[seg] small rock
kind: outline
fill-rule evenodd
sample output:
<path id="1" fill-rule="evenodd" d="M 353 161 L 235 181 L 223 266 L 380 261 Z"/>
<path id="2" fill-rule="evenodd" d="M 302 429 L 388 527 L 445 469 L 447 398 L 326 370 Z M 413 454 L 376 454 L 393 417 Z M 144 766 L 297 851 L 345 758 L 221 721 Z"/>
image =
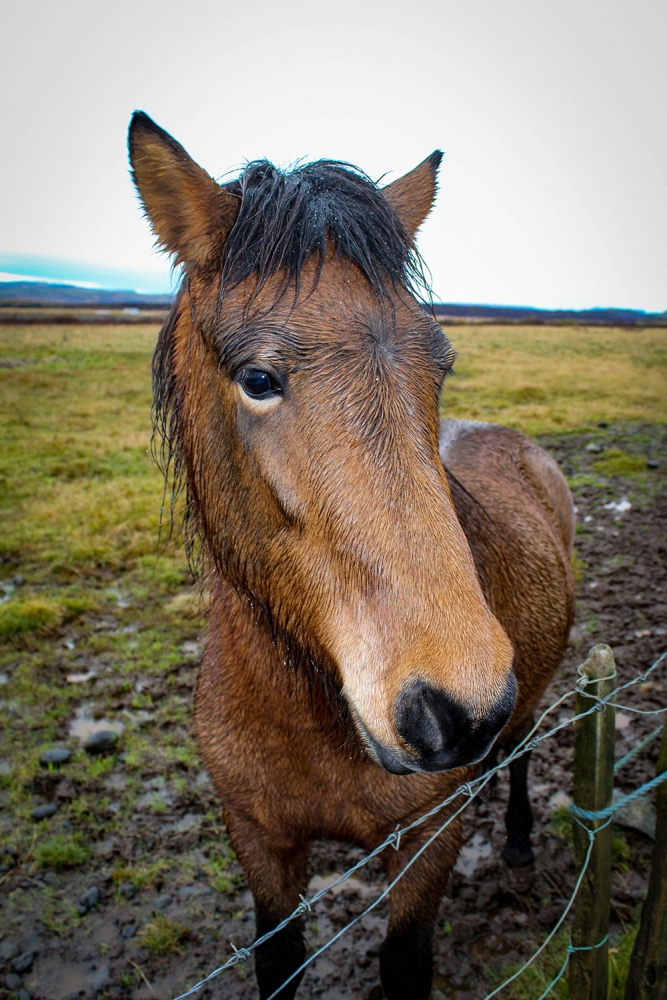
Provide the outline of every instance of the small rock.
<path id="1" fill-rule="evenodd" d="M 57 812 L 59 807 L 56 803 L 48 803 L 48 804 L 35 808 L 32 812 L 32 819 L 38 821 L 44 820 L 52 816 Z"/>
<path id="2" fill-rule="evenodd" d="M 646 797 L 634 801 L 614 813 L 613 820 L 619 826 L 635 830 L 654 840 L 655 838 L 657 816 L 655 807 Z M 621 791 L 614 788 L 613 801 L 617 802 L 624 797 Z"/>
<path id="3" fill-rule="evenodd" d="M 128 882 L 124 882 L 119 885 L 119 891 L 121 895 L 128 899 L 132 899 L 137 893 L 137 888 L 132 883 Z"/>
<path id="4" fill-rule="evenodd" d="M 45 768 L 52 766 L 59 767 L 69 761 L 71 757 L 71 750 L 64 748 L 51 748 L 44 752 L 41 756 L 39 760 L 40 765 Z"/>
<path id="5" fill-rule="evenodd" d="M 582 645 L 585 635 L 582 629 L 577 625 L 573 625 L 570 629 L 568 637 L 568 645 L 577 649 Z"/>
<path id="6" fill-rule="evenodd" d="M 56 786 L 54 795 L 56 799 L 67 800 L 72 800 L 76 798 L 78 794 L 76 787 L 69 777 L 65 777 Z"/>
<path id="7" fill-rule="evenodd" d="M 137 929 L 137 925 L 134 923 L 129 924 L 125 924 L 121 931 L 121 937 L 124 939 L 129 939 L 133 937 L 136 933 Z"/>
<path id="8" fill-rule="evenodd" d="M 114 750 L 118 742 L 119 737 L 117 733 L 110 730 L 103 730 L 91 734 L 86 740 L 83 745 L 84 750 L 90 754 L 100 754 L 110 752 Z"/>
<path id="9" fill-rule="evenodd" d="M 116 838 L 111 837 L 95 843 L 94 847 L 95 853 L 101 858 L 110 858 L 118 845 Z"/>
<path id="10" fill-rule="evenodd" d="M 31 1000 L 31 994 L 27 990 L 23 988 L 18 990 L 18 996 L 19 1000 Z"/>
<path id="11" fill-rule="evenodd" d="M 585 446 L 585 450 L 592 453 L 598 454 L 603 451 L 603 445 L 599 442 L 592 442 Z"/>
<path id="12" fill-rule="evenodd" d="M 78 904 L 76 909 L 79 916 L 84 916 L 88 913 L 88 909 L 87 907 L 80 904 Z"/>
<path id="13" fill-rule="evenodd" d="M 5 978 L 5 985 L 7 989 L 13 991 L 17 991 L 22 985 L 22 981 L 21 977 L 10 972 Z"/>
<path id="14" fill-rule="evenodd" d="M 155 899 L 153 904 L 155 909 L 159 910 L 163 910 L 169 907 L 173 900 L 171 895 L 167 894 L 162 894 Z"/>
<path id="15" fill-rule="evenodd" d="M 85 892 L 79 900 L 79 906 L 83 906 L 87 910 L 98 904 L 100 896 L 99 890 L 97 886 L 93 886 Z"/>
<path id="16" fill-rule="evenodd" d="M 9 940 L 5 940 L 0 943 L 0 962 L 4 963 L 10 961 L 19 954 L 19 948 L 15 943 Z"/>
<path id="17" fill-rule="evenodd" d="M 60 883 L 54 872 L 48 872 L 44 874 L 43 878 L 47 885 L 53 889 L 57 889 Z"/>
<path id="18" fill-rule="evenodd" d="M 660 462 L 656 460 L 647 460 L 647 467 L 650 469 L 658 469 L 660 466 Z"/>
<path id="19" fill-rule="evenodd" d="M 102 966 L 89 977 L 88 981 L 90 988 L 93 992 L 100 992 L 110 985 L 112 981 L 110 975 L 108 966 Z"/>
<path id="20" fill-rule="evenodd" d="M 27 972 L 31 967 L 35 958 L 35 953 L 31 951 L 20 954 L 18 957 L 14 958 L 11 964 L 14 972 L 21 974 Z"/>

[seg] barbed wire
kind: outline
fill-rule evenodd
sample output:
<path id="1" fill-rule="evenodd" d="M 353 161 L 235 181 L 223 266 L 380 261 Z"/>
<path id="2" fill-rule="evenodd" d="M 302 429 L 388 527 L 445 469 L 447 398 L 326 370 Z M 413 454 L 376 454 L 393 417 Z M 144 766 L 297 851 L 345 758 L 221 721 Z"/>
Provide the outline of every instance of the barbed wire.
<path id="1" fill-rule="evenodd" d="M 302 897 L 297 907 L 275 927 L 256 939 L 247 947 L 238 949 L 233 946 L 233 953 L 228 960 L 174 1000 L 183 1000 L 195 994 L 229 968 L 248 960 L 254 951 L 312 908 L 319 900 L 345 882 L 389 846 L 399 850 L 401 838 L 447 808 L 462 794 L 467 798 L 424 843 L 409 860 L 402 870 L 371 904 L 303 962 L 267 1000 L 273 1000 L 287 985 L 328 948 L 381 902 L 427 848 L 463 811 L 497 773 L 563 729 L 594 712 L 603 712 L 617 694 L 645 681 L 667 656 L 667 649 L 648 669 L 601 697 L 588 690 L 592 685 L 616 677 L 590 678 L 578 667 L 579 678 L 573 688 L 562 695 L 542 713 L 530 731 L 504 760 L 482 774 L 464 783 L 438 804 L 407 825 L 392 832 L 375 849 L 358 861 L 335 881 L 319 890 L 309 898 Z M 589 709 L 563 720 L 542 735 L 535 735 L 545 719 L 576 693 L 585 694 L 593 703 Z M 526 968 L 543 950 L 561 925 L 573 903 L 583 876 L 583 868 L 573 894 L 557 924 L 543 944 L 520 971 Z M 604 817 L 611 823 L 611 814 L 656 784 L 656 779 L 615 803 Z M 516 977 L 517 973 L 484 999 L 489 1000 Z M 641 713 L 654 714 L 667 711 L 666 707 Z M 632 706 L 614 705 L 625 710 L 633 710 Z M 603 826 L 591 831 L 584 827 L 594 836 Z M 586 865 L 590 857 L 591 840 Z"/>

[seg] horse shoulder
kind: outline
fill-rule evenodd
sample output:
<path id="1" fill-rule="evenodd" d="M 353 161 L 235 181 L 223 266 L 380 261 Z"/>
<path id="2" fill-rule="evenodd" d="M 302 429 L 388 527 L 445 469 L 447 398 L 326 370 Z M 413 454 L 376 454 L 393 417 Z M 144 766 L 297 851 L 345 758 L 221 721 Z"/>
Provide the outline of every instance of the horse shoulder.
<path id="1" fill-rule="evenodd" d="M 518 431 L 489 423 L 450 419 L 441 421 L 439 438 L 441 458 L 451 478 L 455 478 L 468 496 L 464 512 L 470 517 L 472 505 L 481 505 L 500 529 L 503 520 L 511 520 L 516 528 L 529 519 L 532 532 L 536 531 L 535 514 L 554 535 L 568 560 L 573 544 L 575 527 L 574 506 L 568 485 L 556 462 L 544 449 Z"/>

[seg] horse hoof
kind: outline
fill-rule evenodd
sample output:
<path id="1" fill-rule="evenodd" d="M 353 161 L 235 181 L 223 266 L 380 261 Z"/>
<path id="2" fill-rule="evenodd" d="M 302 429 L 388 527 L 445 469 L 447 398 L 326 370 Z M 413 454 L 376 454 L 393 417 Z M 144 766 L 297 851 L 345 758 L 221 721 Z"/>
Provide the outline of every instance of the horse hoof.
<path id="1" fill-rule="evenodd" d="M 528 866 L 534 862 L 534 854 L 531 847 L 522 847 L 506 845 L 502 853 L 502 858 L 510 868 L 519 868 Z"/>

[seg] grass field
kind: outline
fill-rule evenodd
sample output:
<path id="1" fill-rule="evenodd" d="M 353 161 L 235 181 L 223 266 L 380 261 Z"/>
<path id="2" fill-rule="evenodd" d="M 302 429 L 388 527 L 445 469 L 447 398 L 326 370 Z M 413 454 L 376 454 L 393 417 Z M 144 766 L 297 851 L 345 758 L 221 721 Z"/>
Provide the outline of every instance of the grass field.
<path id="1" fill-rule="evenodd" d="M 201 869 L 238 919 L 243 878 L 223 833 L 212 791 L 197 791 L 196 806 L 189 805 L 200 770 L 191 733 L 191 697 L 204 620 L 182 549 L 170 542 L 156 557 L 164 481 L 150 457 L 150 364 L 157 326 L 0 326 L 0 695 L 5 725 L 0 736 L 0 848 L 9 845 L 31 861 L 30 871 L 98 870 L 97 845 L 117 843 L 109 881 L 121 888 L 129 881 L 140 891 L 166 883 L 187 888 Z M 667 419 L 667 331 L 655 329 L 622 330 L 598 328 L 457 326 L 447 330 L 458 352 L 454 378 L 448 380 L 442 403 L 444 415 L 503 422 L 532 434 L 561 435 L 595 429 L 600 422 L 617 425 L 662 424 Z M 76 725 L 106 715 L 122 721 L 123 783 L 114 785 L 115 758 L 91 759 L 78 748 Z M 53 742 L 76 747 L 67 775 L 77 794 L 64 794 L 57 813 L 46 823 L 32 823 L 32 809 L 54 792 L 37 759 Z M 200 810 L 196 839 L 156 860 L 151 856 L 155 825 L 174 805 Z M 41 920 L 48 933 L 75 937 L 81 919 L 66 892 L 46 889 Z M 155 915 L 137 938 L 155 956 L 178 954 L 185 931 L 180 923 Z M 634 455 L 615 447 L 595 459 L 596 475 L 648 477 L 643 443 Z M 18 932 L 31 913 L 18 888 L 10 894 L 4 913 L 9 933 Z M 192 910 L 190 924 L 217 941 L 221 931 L 210 914 Z M 142 985 L 132 968 L 123 989 Z M 195 974 L 195 965 L 179 971 L 180 978 Z"/>
<path id="2" fill-rule="evenodd" d="M 599 422 L 663 423 L 667 418 L 667 330 L 658 328 L 625 329 L 564 326 L 479 326 L 450 326 L 447 331 L 458 353 L 455 369 L 456 376 L 448 381 L 443 399 L 444 415 L 504 423 L 532 435 L 562 432 L 592 426 Z"/>
<path id="3" fill-rule="evenodd" d="M 163 481 L 148 454 L 150 434 L 150 358 L 158 329 L 148 326 L 122 327 L 0 326 L 1 387 L 0 416 L 3 445 L 0 468 L 3 524 L 0 557 L 7 563 L 20 563 L 33 582 L 74 583 L 109 575 L 167 583 L 172 573 L 183 574 L 183 559 L 172 552 L 154 561 Z M 448 331 L 458 352 L 454 378 L 448 379 L 442 406 L 444 415 L 503 422 L 531 434 L 557 433 L 605 422 L 664 422 L 667 417 L 667 333 L 660 329 L 627 330 L 598 328 L 457 326 Z"/>
<path id="4" fill-rule="evenodd" d="M 158 647 L 167 657 L 196 631 L 194 620 L 164 613 L 164 607 L 198 613 L 187 596 L 190 579 L 183 551 L 167 544 L 157 559 L 157 543 L 163 492 L 162 476 L 150 457 L 150 362 L 158 328 L 149 326 L 0 326 L 0 499 L 0 578 L 6 597 L 0 608 L 0 638 L 9 657 L 17 643 L 39 646 L 40 637 L 88 613 L 122 612 L 130 601 L 143 617 L 139 649 L 153 645 L 150 669 L 161 670 Z M 455 377 L 448 380 L 441 405 L 444 415 L 504 422 L 530 433 L 560 433 L 595 426 L 597 422 L 663 422 L 667 414 L 667 332 L 659 329 L 624 330 L 599 328 L 458 326 L 448 331 L 458 352 Z M 107 642 L 119 655 L 129 640 L 122 633 L 111 638 L 92 637 L 98 652 Z M 612 465 L 633 460 L 621 453 L 605 457 Z M 133 670 L 139 654 L 136 649 L 129 658 Z M 55 698 L 67 698 L 67 687 Z"/>

